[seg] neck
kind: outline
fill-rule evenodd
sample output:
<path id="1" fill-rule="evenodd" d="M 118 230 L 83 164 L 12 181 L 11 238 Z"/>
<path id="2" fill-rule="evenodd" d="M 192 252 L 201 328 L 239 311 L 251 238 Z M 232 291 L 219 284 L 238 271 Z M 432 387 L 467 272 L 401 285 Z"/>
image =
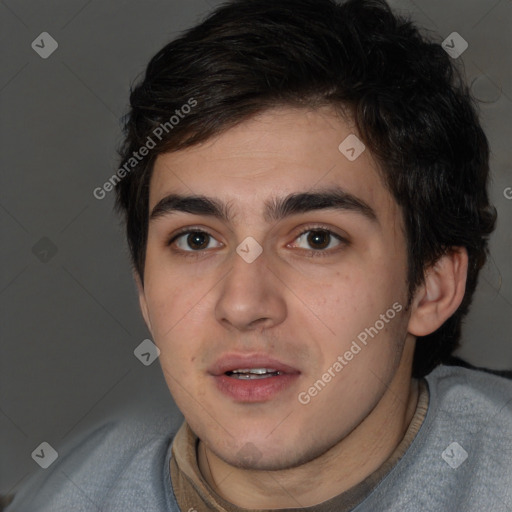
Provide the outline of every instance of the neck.
<path id="1" fill-rule="evenodd" d="M 300 466 L 278 471 L 268 471 L 246 470 L 231 466 L 219 458 L 200 441 L 198 449 L 198 463 L 201 473 L 212 488 L 224 499 L 239 507 L 253 509 L 299 508 L 317 505 L 342 493 L 362 481 L 382 465 L 402 440 L 415 412 L 418 399 L 418 381 L 410 378 L 410 372 L 398 371 L 380 401 L 369 415 L 347 436 L 333 446 L 321 456 Z"/>

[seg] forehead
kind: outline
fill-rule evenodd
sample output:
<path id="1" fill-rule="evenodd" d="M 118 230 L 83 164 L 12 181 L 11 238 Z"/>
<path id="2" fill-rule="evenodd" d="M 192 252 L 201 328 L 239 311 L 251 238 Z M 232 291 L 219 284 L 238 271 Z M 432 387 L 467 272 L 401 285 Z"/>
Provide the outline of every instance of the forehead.
<path id="1" fill-rule="evenodd" d="M 319 188 L 324 189 L 335 185 L 370 205 L 379 215 L 393 220 L 397 213 L 397 206 L 384 185 L 378 169 L 378 165 L 368 150 L 358 140 L 355 128 L 349 120 L 342 118 L 329 107 L 312 110 L 283 108 L 266 111 L 198 145 L 178 151 L 162 154 L 156 159 L 150 185 L 149 212 L 163 198 L 170 194 L 214 196 L 229 204 L 230 211 L 243 221 L 247 212 L 253 211 L 265 216 L 265 206 L 274 199 L 293 193 L 301 193 Z M 352 156 L 360 152 L 356 159 L 351 159 L 346 156 Z"/>

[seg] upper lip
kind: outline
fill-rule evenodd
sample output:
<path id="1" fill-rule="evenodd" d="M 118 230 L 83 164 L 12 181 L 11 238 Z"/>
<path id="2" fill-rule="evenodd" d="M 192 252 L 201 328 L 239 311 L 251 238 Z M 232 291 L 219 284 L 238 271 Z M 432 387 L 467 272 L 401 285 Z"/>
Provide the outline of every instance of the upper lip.
<path id="1" fill-rule="evenodd" d="M 221 357 L 209 368 L 208 372 L 214 376 L 218 376 L 230 371 L 238 369 L 247 369 L 262 368 L 273 369 L 285 373 L 300 373 L 300 370 L 283 363 L 276 359 L 263 354 L 257 354 L 253 353 L 247 354 L 226 354 Z"/>

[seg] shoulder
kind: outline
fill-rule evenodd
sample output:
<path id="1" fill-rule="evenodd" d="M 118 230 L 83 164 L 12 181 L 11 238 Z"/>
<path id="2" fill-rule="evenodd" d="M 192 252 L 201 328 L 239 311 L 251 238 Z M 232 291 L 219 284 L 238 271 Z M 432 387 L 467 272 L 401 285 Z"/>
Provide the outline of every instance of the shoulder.
<path id="1" fill-rule="evenodd" d="M 512 428 L 512 379 L 476 368 L 469 368 L 458 366 L 442 366 L 438 367 L 426 377 L 430 393 L 435 399 L 436 413 L 441 415 L 445 414 L 454 421 L 475 432 L 484 425 L 488 428 Z"/>
<path id="2" fill-rule="evenodd" d="M 47 512 L 68 511 L 71 507 L 76 512 L 94 510 L 134 510 L 138 499 L 145 500 L 148 493 L 152 495 L 150 499 L 158 499 L 164 492 L 163 473 L 169 446 L 176 428 L 176 419 L 166 410 L 160 409 L 149 416 L 131 411 L 105 421 L 84 432 L 60 448 L 56 447 L 58 454 L 57 460 L 46 470 L 38 469 L 16 493 L 15 500 L 7 507 L 6 512 Z"/>
<path id="3" fill-rule="evenodd" d="M 440 366 L 426 377 L 431 397 L 423 438 L 425 443 L 423 453 L 420 459 L 419 474 L 423 474 L 423 485 L 428 492 L 424 504 L 435 502 L 441 509 L 480 510 L 487 507 L 493 510 L 503 510 L 504 503 L 512 505 L 512 463 L 512 380 L 478 369 L 453 366 Z"/>
<path id="4" fill-rule="evenodd" d="M 507 378 L 473 368 L 441 365 L 436 368 L 424 378 L 428 384 L 429 398 L 427 412 L 416 436 L 400 461 L 379 485 L 361 510 L 394 510 L 413 511 L 463 510 L 467 512 L 512 510 L 512 463 L 512 381 Z"/>

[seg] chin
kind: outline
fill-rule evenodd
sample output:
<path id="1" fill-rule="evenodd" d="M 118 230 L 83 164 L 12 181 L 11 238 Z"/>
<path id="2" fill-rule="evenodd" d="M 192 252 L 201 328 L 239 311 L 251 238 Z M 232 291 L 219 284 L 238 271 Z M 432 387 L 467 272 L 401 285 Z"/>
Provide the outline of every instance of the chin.
<path id="1" fill-rule="evenodd" d="M 253 437 L 254 441 L 242 441 L 237 444 L 238 448 L 218 451 L 214 446 L 210 447 L 218 457 L 228 464 L 235 467 L 246 470 L 261 471 L 270 471 L 290 469 L 302 465 L 315 457 L 314 453 L 314 448 L 308 452 L 298 451 L 296 443 L 288 445 L 274 442 L 270 443 L 264 439 L 260 442 Z"/>
<path id="2" fill-rule="evenodd" d="M 224 461 L 235 467 L 246 470 L 259 471 L 272 471 L 290 469 L 294 467 L 302 465 L 305 461 L 302 457 L 293 450 L 283 450 L 278 452 L 274 450 L 271 454 L 265 455 L 260 452 L 258 448 L 248 442 L 233 458 L 232 454 Z"/>

